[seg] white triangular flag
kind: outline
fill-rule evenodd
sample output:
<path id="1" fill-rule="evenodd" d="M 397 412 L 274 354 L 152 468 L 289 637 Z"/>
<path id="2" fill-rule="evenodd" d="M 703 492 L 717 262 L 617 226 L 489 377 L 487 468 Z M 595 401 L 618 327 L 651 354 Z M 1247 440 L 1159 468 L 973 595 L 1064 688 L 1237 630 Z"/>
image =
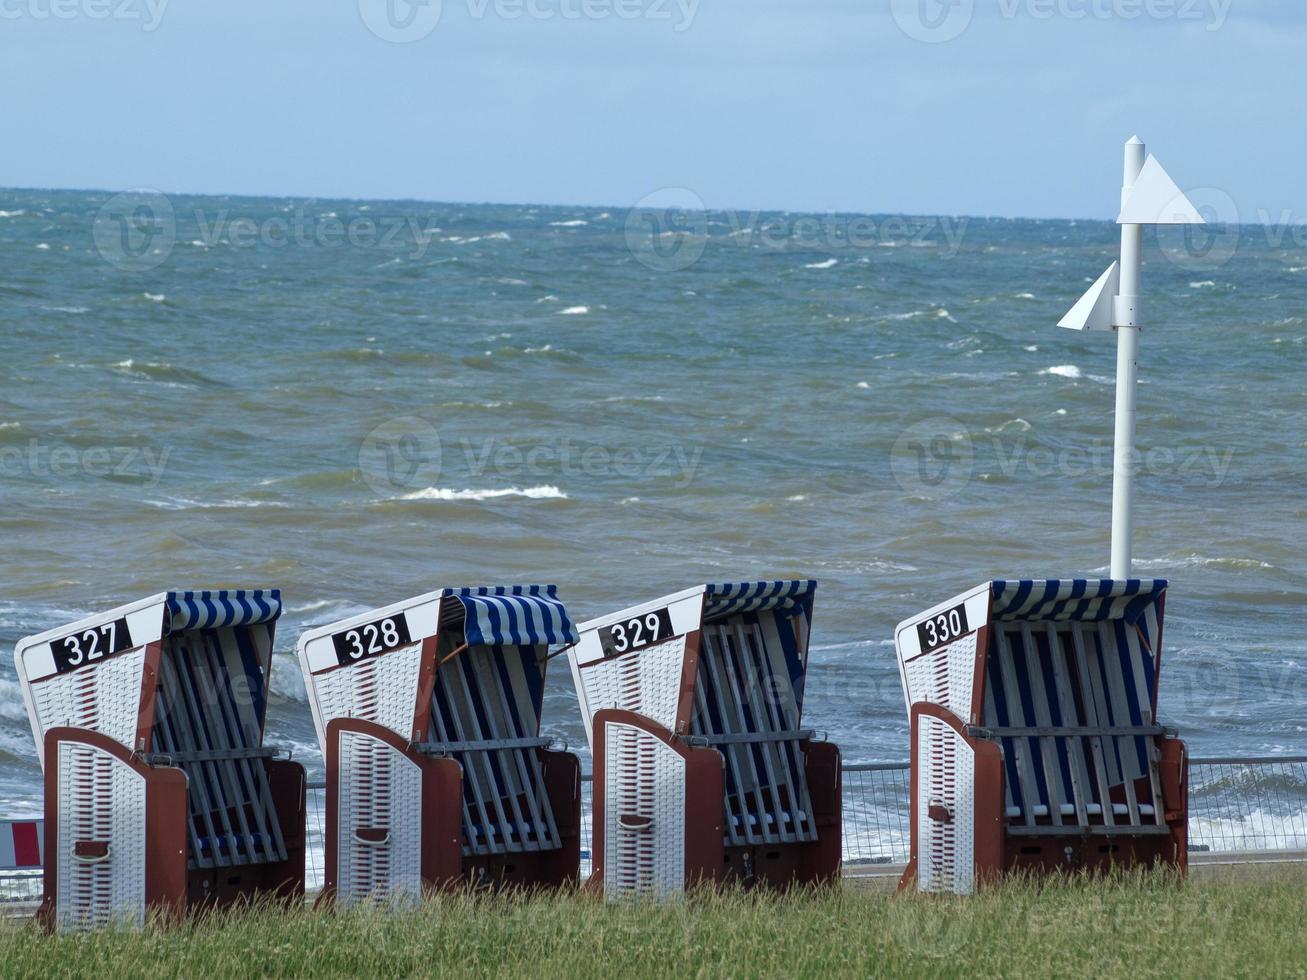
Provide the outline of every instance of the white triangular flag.
<path id="1" fill-rule="evenodd" d="M 1119 264 L 1114 261 L 1059 322 L 1057 326 L 1080 330 L 1111 330 L 1113 325 L 1113 301 L 1119 291 Z"/>
<path id="2" fill-rule="evenodd" d="M 1205 220 L 1171 178 L 1154 156 L 1149 155 L 1125 201 L 1117 220 L 1117 224 L 1204 224 Z"/>

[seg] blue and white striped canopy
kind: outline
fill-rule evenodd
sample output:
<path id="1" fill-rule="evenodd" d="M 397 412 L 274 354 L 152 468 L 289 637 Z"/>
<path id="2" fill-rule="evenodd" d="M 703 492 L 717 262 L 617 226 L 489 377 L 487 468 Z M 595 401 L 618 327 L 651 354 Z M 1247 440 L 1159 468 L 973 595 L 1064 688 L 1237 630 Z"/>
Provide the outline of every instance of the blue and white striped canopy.
<path id="1" fill-rule="evenodd" d="M 993 619 L 1001 621 L 1039 620 L 1096 621 L 1121 619 L 1128 623 L 1134 624 L 1163 597 L 1168 584 L 1166 580 L 1055 580 L 992 581 L 991 586 L 991 606 Z"/>
<path id="2" fill-rule="evenodd" d="M 706 585 L 705 618 L 714 618 L 735 613 L 776 609 L 785 610 L 801 605 L 810 606 L 817 584 L 815 580 L 790 580 Z"/>
<path id="3" fill-rule="evenodd" d="M 169 592 L 167 596 L 168 620 L 168 632 L 175 633 L 192 630 L 217 629 L 273 622 L 280 616 L 282 609 L 279 589 L 229 590 Z"/>
<path id="4" fill-rule="evenodd" d="M 556 587 L 552 585 L 446 589 L 443 595 L 458 597 L 465 610 L 464 636 L 470 646 L 528 645 L 532 646 L 577 643 L 578 636 L 562 602 L 556 598 Z"/>

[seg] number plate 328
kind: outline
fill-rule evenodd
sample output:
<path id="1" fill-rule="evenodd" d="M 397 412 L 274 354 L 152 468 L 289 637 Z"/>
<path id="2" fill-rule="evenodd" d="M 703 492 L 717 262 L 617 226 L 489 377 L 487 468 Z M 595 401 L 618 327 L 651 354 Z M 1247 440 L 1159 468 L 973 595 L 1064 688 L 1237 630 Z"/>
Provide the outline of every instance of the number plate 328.
<path id="1" fill-rule="evenodd" d="M 631 652 L 669 639 L 674 636 L 669 609 L 666 607 L 626 619 L 603 628 L 599 632 L 603 656 L 610 657 Z"/>
<path id="2" fill-rule="evenodd" d="M 338 662 L 343 665 L 354 663 L 366 657 L 376 656 L 412 643 L 409 628 L 404 613 L 398 613 L 389 617 L 357 626 L 332 635 L 331 639 Z"/>
<path id="3" fill-rule="evenodd" d="M 926 653 L 947 645 L 970 632 L 964 603 L 941 612 L 918 624 L 916 628 L 922 653 Z"/>

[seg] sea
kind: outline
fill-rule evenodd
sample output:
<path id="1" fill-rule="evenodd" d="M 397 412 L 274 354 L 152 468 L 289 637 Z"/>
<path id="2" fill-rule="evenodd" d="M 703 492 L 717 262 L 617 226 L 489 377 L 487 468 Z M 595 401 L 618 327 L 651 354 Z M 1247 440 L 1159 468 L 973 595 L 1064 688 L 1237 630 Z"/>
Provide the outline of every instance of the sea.
<path id="1" fill-rule="evenodd" d="M 702 583 L 798 577 L 818 579 L 804 720 L 840 746 L 847 763 L 907 759 L 907 717 L 891 638 L 899 620 L 988 579 L 1098 577 L 1108 574 L 1116 349 L 1112 334 L 1059 329 L 1058 320 L 1116 256 L 1119 229 L 1110 221 L 694 210 L 674 187 L 630 206 L 572 207 L 19 190 L 0 190 L 0 798 L 0 816 L 40 813 L 40 767 L 9 650 L 22 637 L 160 590 L 273 586 L 283 592 L 266 737 L 322 776 L 321 759 L 293 646 L 300 631 L 440 586 L 553 582 L 576 621 Z M 1144 253 L 1145 322 L 1139 359 L 1135 575 L 1169 580 L 1160 713 L 1198 756 L 1307 755 L 1307 229 L 1219 225 L 1148 233 Z M 557 659 L 548 674 L 542 727 L 587 755 L 569 670 Z"/>

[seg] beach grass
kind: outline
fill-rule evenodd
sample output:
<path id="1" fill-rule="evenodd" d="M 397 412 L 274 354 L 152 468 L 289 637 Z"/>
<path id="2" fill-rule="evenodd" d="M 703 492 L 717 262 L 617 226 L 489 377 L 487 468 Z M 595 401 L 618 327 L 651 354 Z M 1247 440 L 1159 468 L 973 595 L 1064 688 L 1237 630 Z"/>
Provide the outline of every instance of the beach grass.
<path id="1" fill-rule="evenodd" d="M 969 898 L 897 897 L 847 883 L 829 891 L 768 895 L 727 890 L 696 893 L 680 904 L 607 903 L 586 895 L 446 895 L 433 897 L 416 910 L 332 912 L 303 908 L 255 907 L 213 915 L 170 927 L 49 937 L 27 922 L 0 923 L 0 974 L 17 977 L 124 978 L 151 975 L 216 980 L 227 977 L 454 976 L 537 977 L 818 977 L 905 976 L 1012 977 L 1289 976 L 1307 973 L 1307 875 L 1269 872 L 1236 880 L 1178 881 L 1163 875 L 1128 875 L 1103 881 L 1078 878 L 1012 882 Z"/>

